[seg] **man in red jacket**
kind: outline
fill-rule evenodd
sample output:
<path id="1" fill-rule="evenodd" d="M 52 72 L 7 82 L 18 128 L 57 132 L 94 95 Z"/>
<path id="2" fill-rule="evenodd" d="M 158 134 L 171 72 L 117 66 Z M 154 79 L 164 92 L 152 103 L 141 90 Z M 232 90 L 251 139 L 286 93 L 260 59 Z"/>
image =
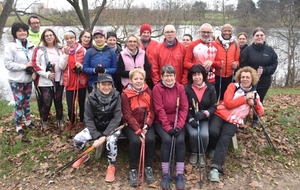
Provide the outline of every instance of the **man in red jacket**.
<path id="1" fill-rule="evenodd" d="M 186 47 L 180 42 L 179 41 L 176 36 L 176 30 L 174 26 L 172 25 L 166 25 L 164 29 L 164 41 L 157 45 L 154 52 L 152 67 L 152 80 L 155 86 L 161 78 L 161 73 L 162 69 L 165 65 L 169 64 L 173 66 L 176 72 L 176 81 L 180 84 L 183 76 L 183 66 L 184 58 L 186 51 Z"/>
<path id="2" fill-rule="evenodd" d="M 212 40 L 213 30 L 211 25 L 207 23 L 204 23 L 200 28 L 199 32 L 200 38 L 190 44 L 187 50 L 184 61 L 184 67 L 185 69 L 183 79 L 183 84 L 186 85 L 188 80 L 187 77 L 188 72 L 191 67 L 195 64 L 200 64 L 205 68 L 208 73 L 208 81 L 213 85 L 214 85 L 215 79 L 214 69 L 215 68 L 211 67 L 215 59 L 217 52 L 217 48 L 216 43 Z"/>
<path id="3" fill-rule="evenodd" d="M 216 41 L 217 47 L 217 54 L 215 60 L 215 61 L 212 66 L 215 68 L 215 87 L 217 95 L 217 97 L 219 97 L 219 93 L 221 93 L 220 98 L 220 100 L 223 100 L 223 96 L 225 91 L 226 90 L 228 85 L 232 82 L 234 70 L 236 70 L 239 65 L 240 52 L 240 48 L 235 40 L 232 35 L 233 29 L 231 25 L 230 24 L 226 24 L 222 26 L 221 31 L 221 35 L 217 37 Z M 221 82 L 221 92 L 219 92 L 220 90 L 220 80 Z"/>

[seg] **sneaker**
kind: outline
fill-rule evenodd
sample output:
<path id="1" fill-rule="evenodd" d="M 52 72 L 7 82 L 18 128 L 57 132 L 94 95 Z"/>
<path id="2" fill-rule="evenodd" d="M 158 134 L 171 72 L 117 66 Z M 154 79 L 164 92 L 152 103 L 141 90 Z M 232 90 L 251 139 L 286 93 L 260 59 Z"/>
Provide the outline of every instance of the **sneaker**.
<path id="1" fill-rule="evenodd" d="M 106 174 L 105 181 L 108 182 L 113 182 L 115 179 L 115 169 L 114 165 L 109 165 L 107 169 Z"/>
<path id="2" fill-rule="evenodd" d="M 129 181 L 129 183 L 131 187 L 136 187 L 137 185 L 137 170 L 135 169 L 131 169 L 129 173 L 129 178 L 130 176 Z"/>
<path id="3" fill-rule="evenodd" d="M 87 154 L 83 156 L 77 160 L 77 161 L 73 163 L 72 167 L 76 169 L 78 168 L 84 163 L 89 160 L 90 156 L 91 155 Z"/>
<path id="4" fill-rule="evenodd" d="M 147 184 L 151 184 L 155 182 L 156 180 L 153 174 L 153 172 L 151 167 L 146 167 L 144 173 L 145 171 L 146 182 Z"/>
<path id="5" fill-rule="evenodd" d="M 198 160 L 197 159 L 197 153 L 191 153 L 189 161 L 192 166 L 196 166 Z"/>
<path id="6" fill-rule="evenodd" d="M 209 175 L 209 180 L 212 182 L 220 182 L 219 175 L 219 173 L 217 169 L 212 169 Z"/>
<path id="7" fill-rule="evenodd" d="M 201 168 L 202 166 L 202 168 L 206 166 L 204 165 L 206 165 L 204 156 L 206 156 L 204 154 L 200 154 L 199 164 Z"/>
<path id="8" fill-rule="evenodd" d="M 211 160 L 214 156 L 215 150 L 210 150 L 209 155 L 208 155 Z"/>
<path id="9" fill-rule="evenodd" d="M 257 121 L 253 120 L 252 123 L 252 128 L 257 129 L 259 128 Z"/>
<path id="10" fill-rule="evenodd" d="M 170 188 L 170 181 L 171 179 L 168 173 L 164 173 L 162 177 L 161 186 L 162 190 L 169 190 Z"/>
<path id="11" fill-rule="evenodd" d="M 73 125 L 71 122 L 66 128 L 65 130 L 68 131 L 72 130 L 75 126 L 74 122 Z"/>
<path id="12" fill-rule="evenodd" d="M 179 190 L 183 190 L 185 186 L 184 183 L 183 174 L 179 174 L 175 177 L 176 185 L 176 189 Z"/>
<path id="13" fill-rule="evenodd" d="M 36 126 L 32 121 L 27 127 L 27 128 L 32 129 L 36 127 Z"/>

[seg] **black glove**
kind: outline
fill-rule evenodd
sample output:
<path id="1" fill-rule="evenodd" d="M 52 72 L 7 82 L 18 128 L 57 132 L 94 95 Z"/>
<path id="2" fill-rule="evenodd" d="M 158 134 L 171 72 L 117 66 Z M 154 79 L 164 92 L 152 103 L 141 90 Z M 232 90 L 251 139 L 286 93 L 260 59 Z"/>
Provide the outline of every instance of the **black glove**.
<path id="1" fill-rule="evenodd" d="M 80 74 L 81 72 L 81 68 L 79 68 L 75 67 L 74 70 L 76 74 Z"/>
<path id="2" fill-rule="evenodd" d="M 33 73 L 33 67 L 29 66 L 31 67 L 27 67 L 25 70 L 26 74 L 28 75 L 32 75 Z"/>
<path id="3" fill-rule="evenodd" d="M 206 119 L 206 115 L 205 114 L 201 112 L 199 112 L 195 113 L 195 117 L 194 115 L 195 120 L 200 121 Z"/>
<path id="4" fill-rule="evenodd" d="M 198 126 L 198 125 L 197 121 L 193 119 L 190 123 L 193 128 L 197 128 Z"/>
<path id="5" fill-rule="evenodd" d="M 180 130 L 181 129 L 177 128 L 176 127 L 174 136 L 177 137 L 178 137 L 180 133 Z"/>
<path id="6" fill-rule="evenodd" d="M 168 131 L 168 134 L 171 136 L 175 136 L 179 134 L 180 131 L 177 127 L 176 129 L 172 129 Z"/>
<path id="7" fill-rule="evenodd" d="M 51 72 L 54 66 L 55 65 L 52 65 L 49 61 L 46 67 L 46 72 L 50 71 Z"/>
<path id="8" fill-rule="evenodd" d="M 96 66 L 95 69 L 95 73 L 105 73 L 105 68 L 101 66 Z"/>

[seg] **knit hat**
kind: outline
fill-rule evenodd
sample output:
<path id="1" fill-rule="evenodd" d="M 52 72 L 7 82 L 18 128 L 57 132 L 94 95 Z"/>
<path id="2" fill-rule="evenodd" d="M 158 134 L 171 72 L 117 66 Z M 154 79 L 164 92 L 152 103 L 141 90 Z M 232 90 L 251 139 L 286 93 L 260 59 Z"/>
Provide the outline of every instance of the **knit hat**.
<path id="1" fill-rule="evenodd" d="M 98 83 L 105 82 L 112 82 L 113 84 L 113 80 L 111 75 L 103 73 L 103 75 L 102 73 L 99 77 L 98 75 L 98 80 L 97 81 Z"/>
<path id="2" fill-rule="evenodd" d="M 93 34 L 94 37 L 96 34 L 99 34 L 105 37 L 105 33 L 104 30 L 100 29 L 96 29 Z"/>
<path id="3" fill-rule="evenodd" d="M 140 35 L 146 30 L 148 30 L 150 33 L 151 35 L 152 31 L 151 26 L 148 24 L 143 24 L 140 28 Z"/>

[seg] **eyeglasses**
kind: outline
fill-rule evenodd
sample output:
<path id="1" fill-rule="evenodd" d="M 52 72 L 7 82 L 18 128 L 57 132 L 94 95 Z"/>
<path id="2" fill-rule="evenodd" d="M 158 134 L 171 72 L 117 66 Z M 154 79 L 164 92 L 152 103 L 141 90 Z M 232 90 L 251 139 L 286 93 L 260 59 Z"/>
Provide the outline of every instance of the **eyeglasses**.
<path id="1" fill-rule="evenodd" d="M 48 34 L 50 35 L 45 35 L 45 38 L 52 37 L 54 35 L 52 34 Z"/>
<path id="2" fill-rule="evenodd" d="M 40 22 L 39 22 L 33 22 L 29 24 L 36 25 L 40 24 Z"/>
<path id="3" fill-rule="evenodd" d="M 175 76 L 174 74 L 169 74 L 171 75 L 163 75 L 164 78 L 171 78 Z"/>
<path id="4" fill-rule="evenodd" d="M 199 31 L 203 34 L 210 34 L 214 32 L 204 31 Z"/>
<path id="5" fill-rule="evenodd" d="M 92 37 L 86 36 L 82 36 L 85 38 L 90 39 Z"/>
<path id="6" fill-rule="evenodd" d="M 130 41 L 132 40 L 128 41 L 128 43 L 137 43 L 137 41 Z"/>

